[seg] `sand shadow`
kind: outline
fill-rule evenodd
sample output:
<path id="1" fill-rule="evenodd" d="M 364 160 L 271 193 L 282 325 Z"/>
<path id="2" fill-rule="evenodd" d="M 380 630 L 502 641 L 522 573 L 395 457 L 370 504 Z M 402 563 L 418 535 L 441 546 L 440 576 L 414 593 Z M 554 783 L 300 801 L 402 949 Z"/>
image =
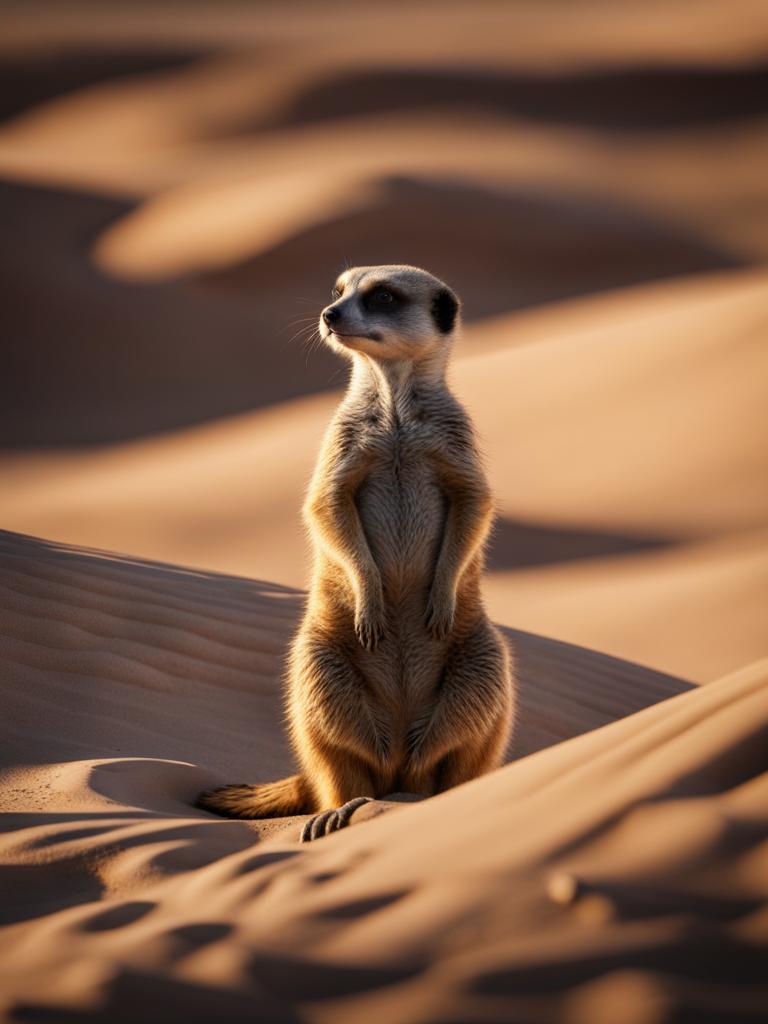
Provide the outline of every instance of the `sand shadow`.
<path id="1" fill-rule="evenodd" d="M 424 968 L 423 964 L 413 959 L 406 965 L 385 966 L 323 963 L 310 960 L 273 955 L 261 951 L 252 958 L 250 966 L 251 977 L 277 998 L 292 1002 L 319 1001 L 357 994 L 401 983 L 419 974 Z"/>
<path id="2" fill-rule="evenodd" d="M 570 989 L 622 969 L 626 970 L 670 973 L 691 981 L 704 982 L 711 981 L 714 961 L 720 976 L 727 976 L 732 984 L 758 986 L 764 979 L 764 952 L 755 944 L 715 930 L 707 921 L 697 927 L 689 904 L 687 913 L 678 915 L 689 923 L 666 940 L 652 945 L 630 942 L 629 948 L 606 949 L 602 952 L 578 951 L 570 958 L 560 958 L 555 962 L 548 962 L 543 958 L 539 962 L 511 963 L 508 967 L 478 974 L 471 982 L 471 991 L 486 997 L 523 996 Z M 678 1021 L 705 1022 L 747 1020 L 757 1022 L 759 1017 L 720 1016 L 704 1013 L 693 1017 L 686 1015 L 677 1017 Z M 675 911 L 663 898 L 660 903 L 670 917 Z"/>
<path id="3" fill-rule="evenodd" d="M 148 48 L 138 44 L 134 49 L 82 49 L 63 48 L 59 50 L 44 49 L 39 52 L 23 53 L 4 53 L 0 62 L 0 121 L 14 117 L 36 106 L 88 87 L 132 76 L 152 75 L 161 72 L 178 70 L 198 61 L 206 55 L 202 50 L 191 51 L 182 47 L 165 49 L 159 46 Z"/>
<path id="4" fill-rule="evenodd" d="M 172 818 L 155 818 L 150 815 L 125 816 L 121 824 L 114 824 L 113 818 L 124 817 L 119 814 L 94 815 L 75 811 L 68 815 L 33 813 L 13 815 L 12 829 L 23 843 L 25 830 L 30 830 L 31 848 L 45 847 L 43 864 L 0 864 L 0 890 L 6 893 L 25 892 L 29 894 L 25 900 L 9 899 L 0 902 L 0 925 L 8 925 L 52 914 L 83 904 L 95 904 L 104 897 L 104 887 L 98 873 L 93 871 L 93 863 L 147 848 L 142 857 L 143 868 L 158 877 L 194 871 L 232 855 L 254 848 L 260 841 L 259 833 L 243 822 L 206 818 L 193 821 L 194 811 L 190 806 L 187 820 L 176 825 Z M 101 910 L 82 925 L 85 930 L 98 931 L 121 927 L 142 916 L 149 909 L 143 904 L 131 903 Z M 44 845 L 35 841 L 38 835 L 64 819 L 79 825 L 85 820 L 93 823 L 93 828 L 54 832 L 47 836 Z M 78 837 L 90 840 L 86 846 L 71 845 Z M 0 826 L 6 831 L 6 823 L 2 820 Z"/>
<path id="5" fill-rule="evenodd" d="M 42 1003 L 19 1002 L 9 1008 L 9 1020 L 16 1022 L 35 1022 L 39 1024 L 134 1024 L 138 1021 L 156 1021 L 165 1024 L 209 1024 L 216 1021 L 225 1021 L 229 1024 L 252 1024 L 257 1020 L 278 1024 L 294 1024 L 303 1019 L 291 1007 L 288 1000 L 279 1000 L 261 986 L 253 985 L 237 989 L 208 985 L 124 967 L 104 987 L 100 1004 L 94 1008 L 72 1008 Z"/>
<path id="6" fill-rule="evenodd" d="M 155 908 L 156 904 L 150 901 L 133 900 L 121 903 L 114 906 L 109 906 L 95 914 L 82 923 L 82 930 L 86 932 L 102 932 L 115 930 L 126 927 L 141 920 Z"/>
<path id="7" fill-rule="evenodd" d="M 672 547 L 679 542 L 678 538 L 623 533 L 572 527 L 546 526 L 499 516 L 494 525 L 487 556 L 487 567 L 493 571 L 506 571 L 580 560 L 591 560 Z"/>
<path id="8" fill-rule="evenodd" d="M 241 133 L 335 119 L 398 113 L 428 112 L 436 116 L 450 112 L 483 111 L 496 116 L 528 119 L 542 122 L 576 124 L 595 129 L 641 132 L 675 131 L 684 126 L 704 127 L 759 117 L 768 112 L 768 64 L 758 63 L 731 67 L 645 66 L 535 74 L 454 67 L 352 70 L 313 81 L 265 120 L 240 125 Z"/>
<path id="9" fill-rule="evenodd" d="M 12 864 L 0 865 L 0 891 L 6 894 L 15 893 L 29 893 L 23 904 L 18 898 L 0 900 L 0 926 L 6 926 L 48 915 L 83 904 L 92 903 L 102 898 L 103 888 L 97 877 L 69 860 L 44 864 Z M 34 815 L 33 828 L 40 825 L 41 815 Z"/>

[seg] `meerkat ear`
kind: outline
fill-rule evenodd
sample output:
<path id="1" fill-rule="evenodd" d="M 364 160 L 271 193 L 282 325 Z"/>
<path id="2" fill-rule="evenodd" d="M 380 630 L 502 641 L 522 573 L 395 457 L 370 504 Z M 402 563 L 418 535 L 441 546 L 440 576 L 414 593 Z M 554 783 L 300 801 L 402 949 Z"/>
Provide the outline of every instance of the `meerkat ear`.
<path id="1" fill-rule="evenodd" d="M 438 291 L 433 298 L 431 310 L 434 321 L 440 333 L 449 333 L 454 326 L 459 306 L 459 302 L 456 296 L 446 287 Z"/>

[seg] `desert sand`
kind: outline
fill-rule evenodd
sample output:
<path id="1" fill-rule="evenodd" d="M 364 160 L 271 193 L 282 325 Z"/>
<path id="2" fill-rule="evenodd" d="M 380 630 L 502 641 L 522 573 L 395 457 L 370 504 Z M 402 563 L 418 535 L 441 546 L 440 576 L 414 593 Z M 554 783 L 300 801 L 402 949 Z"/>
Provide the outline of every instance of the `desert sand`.
<path id="1" fill-rule="evenodd" d="M 301 605 L 301 595 L 289 588 L 89 551 L 6 533 L 0 539 L 4 687 L 2 803 L 6 831 L 0 843 L 4 883 L 2 950 L 5 1010 L 11 1020 L 470 1020 L 614 1021 L 620 1006 L 636 1021 L 713 1019 L 718 1008 L 731 1008 L 734 1020 L 757 1020 L 768 994 L 764 975 L 768 710 L 766 661 L 703 687 L 569 645 L 509 630 L 519 677 L 520 709 L 507 767 L 423 804 L 405 805 L 309 846 L 296 843 L 302 818 L 264 823 L 223 821 L 191 807 L 199 788 L 234 778 L 268 778 L 290 768 L 279 716 L 279 661 Z"/>
<path id="2" fill-rule="evenodd" d="M 50 3 L 3 5 L 0 39 L 0 285 L 3 316 L 0 433 L 0 1016 L 10 1021 L 234 1021 L 413 1024 L 750 1024 L 768 1014 L 768 415 L 768 21 L 763 0 L 575 0 L 437 3 Z M 356 812 L 350 829 L 310 845 L 297 842 L 303 818 L 251 823 L 221 820 L 192 806 L 198 790 L 223 782 L 267 780 L 292 770 L 280 707 L 283 655 L 302 608 L 308 567 L 299 509 L 322 432 L 344 384 L 344 370 L 311 334 L 339 267 L 388 261 L 420 263 L 455 286 L 464 300 L 465 331 L 453 358 L 452 383 L 476 420 L 500 515 L 490 546 L 484 597 L 514 651 L 520 710 L 504 768 L 427 802 L 382 801 Z"/>

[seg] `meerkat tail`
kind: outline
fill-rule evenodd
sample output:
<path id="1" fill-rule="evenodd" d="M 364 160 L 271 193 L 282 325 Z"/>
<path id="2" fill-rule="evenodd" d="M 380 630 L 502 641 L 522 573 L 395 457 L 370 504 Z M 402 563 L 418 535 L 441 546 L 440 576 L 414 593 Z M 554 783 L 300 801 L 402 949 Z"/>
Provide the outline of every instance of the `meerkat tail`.
<path id="1" fill-rule="evenodd" d="M 195 802 L 197 807 L 229 818 L 252 819 L 284 817 L 309 813 L 315 809 L 311 791 L 302 775 L 295 775 L 275 782 L 259 784 L 236 784 L 201 793 Z"/>

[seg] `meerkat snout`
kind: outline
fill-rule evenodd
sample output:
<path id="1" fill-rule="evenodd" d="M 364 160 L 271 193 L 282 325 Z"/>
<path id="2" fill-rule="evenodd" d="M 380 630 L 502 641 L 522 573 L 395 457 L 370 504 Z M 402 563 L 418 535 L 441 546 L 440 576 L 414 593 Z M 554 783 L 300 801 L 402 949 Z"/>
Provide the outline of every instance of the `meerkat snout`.
<path id="1" fill-rule="evenodd" d="M 321 337 L 337 352 L 349 356 L 356 352 L 384 360 L 402 359 L 419 360 L 447 349 L 459 326 L 459 300 L 447 285 L 422 269 L 405 265 L 350 268 L 338 278 L 333 289 L 333 300 L 322 312 L 319 326 Z"/>

